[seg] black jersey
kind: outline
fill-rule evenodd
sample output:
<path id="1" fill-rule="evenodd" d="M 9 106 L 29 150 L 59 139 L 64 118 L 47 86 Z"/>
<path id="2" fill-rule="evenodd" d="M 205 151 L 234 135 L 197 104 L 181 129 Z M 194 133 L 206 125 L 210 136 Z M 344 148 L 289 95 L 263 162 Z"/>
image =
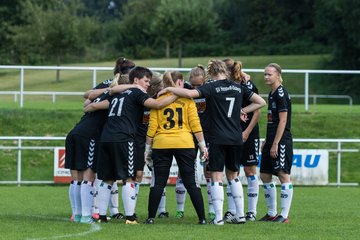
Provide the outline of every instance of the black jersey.
<path id="1" fill-rule="evenodd" d="M 138 128 L 137 133 L 138 137 L 143 138 L 145 139 L 148 128 L 149 123 L 150 109 L 146 107 L 144 107 L 144 109 L 141 120 L 140 124 Z"/>
<path id="2" fill-rule="evenodd" d="M 141 90 L 137 88 L 132 88 L 120 93 L 115 95 L 108 99 L 110 103 L 107 120 L 102 132 L 101 139 L 102 142 L 122 142 L 134 140 L 144 111 L 144 103 L 149 97 L 146 93 Z"/>
<path id="3" fill-rule="evenodd" d="M 246 87 L 247 88 L 251 91 L 258 94 L 259 92 L 257 88 L 253 82 L 249 80 L 245 83 L 242 82 L 241 85 Z M 247 128 L 249 124 L 250 123 L 253 116 L 253 112 L 251 112 L 247 114 L 248 120 L 245 122 L 241 121 L 241 125 L 243 130 Z M 243 99 L 242 108 L 243 108 L 251 104 L 251 101 L 248 99 Z"/>
<path id="4" fill-rule="evenodd" d="M 279 86 L 274 93 L 269 92 L 268 99 L 268 103 L 267 126 L 267 141 L 272 142 L 272 141 L 275 137 L 277 129 L 279 122 L 279 113 L 282 112 L 288 112 L 286 124 L 284 134 L 289 134 L 291 129 L 291 100 L 289 95 L 285 88 L 283 86 Z"/>
<path id="5" fill-rule="evenodd" d="M 203 85 L 196 89 L 200 92 L 200 97 L 206 97 L 206 113 L 209 117 L 209 132 L 210 142 L 215 144 L 230 145 L 238 145 L 242 144 L 242 131 L 240 123 L 240 113 L 243 99 L 249 99 L 253 93 L 247 88 L 231 81 L 227 80 L 219 80 Z"/>
<path id="6" fill-rule="evenodd" d="M 74 134 L 86 137 L 95 138 L 95 139 L 99 137 L 100 137 L 101 132 L 107 118 L 107 114 L 108 110 L 100 110 L 93 112 L 89 113 L 85 113 L 81 118 L 80 120 L 71 131 Z M 94 88 L 92 89 L 101 89 L 109 87 L 112 81 L 112 79 L 108 79 L 99 84 Z M 109 94 L 108 93 L 104 93 L 102 94 L 101 94 L 95 99 L 91 102 L 98 102 L 103 100 L 109 98 Z"/>

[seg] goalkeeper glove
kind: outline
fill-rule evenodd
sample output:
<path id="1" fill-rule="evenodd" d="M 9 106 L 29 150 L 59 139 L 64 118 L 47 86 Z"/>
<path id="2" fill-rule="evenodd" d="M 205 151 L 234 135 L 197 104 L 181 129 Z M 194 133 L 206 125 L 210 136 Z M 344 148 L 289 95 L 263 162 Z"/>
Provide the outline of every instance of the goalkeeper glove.
<path id="1" fill-rule="evenodd" d="M 149 168 L 152 168 L 153 167 L 152 154 L 152 145 L 148 144 L 146 144 L 145 147 L 145 162 Z"/>
<path id="2" fill-rule="evenodd" d="M 198 145 L 198 146 L 200 150 L 200 160 L 201 162 L 205 162 L 207 160 L 208 156 L 208 149 L 207 149 L 205 141 L 201 141 L 203 142 L 199 142 Z"/>

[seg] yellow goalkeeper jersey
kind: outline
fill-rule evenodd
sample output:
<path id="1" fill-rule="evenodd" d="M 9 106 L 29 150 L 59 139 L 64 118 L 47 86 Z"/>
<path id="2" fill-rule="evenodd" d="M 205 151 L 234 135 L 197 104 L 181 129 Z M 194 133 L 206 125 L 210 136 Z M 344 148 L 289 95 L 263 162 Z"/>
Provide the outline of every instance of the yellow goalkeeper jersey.
<path id="1" fill-rule="evenodd" d="M 202 132 L 202 130 L 195 103 L 192 99 L 182 98 L 178 98 L 176 101 L 165 107 L 159 110 L 153 109 L 150 112 L 149 126 L 147 134 L 148 137 L 153 138 L 153 143 L 152 148 L 155 149 L 184 148 L 194 148 L 194 142 L 192 133 Z M 168 95 L 169 93 L 158 97 L 160 99 Z"/>

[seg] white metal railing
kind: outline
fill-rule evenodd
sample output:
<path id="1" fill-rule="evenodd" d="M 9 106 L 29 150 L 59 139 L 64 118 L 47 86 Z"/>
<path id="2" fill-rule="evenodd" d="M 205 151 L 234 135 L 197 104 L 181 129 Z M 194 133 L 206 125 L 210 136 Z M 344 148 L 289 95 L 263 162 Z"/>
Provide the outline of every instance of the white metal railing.
<path id="1" fill-rule="evenodd" d="M 24 100 L 24 70 L 30 69 L 33 70 L 71 70 L 88 71 L 92 71 L 93 78 L 92 79 L 92 84 L 94 88 L 97 83 L 97 71 L 110 71 L 114 69 L 110 67 L 76 67 L 54 66 L 18 66 L 4 65 L 0 65 L 0 69 L 20 69 L 20 107 L 23 108 Z M 309 89 L 309 84 L 310 74 L 360 74 L 360 70 L 301 70 L 283 69 L 282 72 L 285 73 L 300 73 L 304 74 L 304 96 L 305 111 L 309 111 L 309 96 L 310 98 Z M 158 71 L 177 70 L 175 71 L 189 72 L 192 68 L 150 68 L 151 70 Z M 261 73 L 265 70 L 261 69 L 242 69 L 246 72 L 256 72 Z"/>
<path id="2" fill-rule="evenodd" d="M 61 140 L 64 141 L 66 137 L 47 137 L 25 136 L 0 136 L 0 141 L 6 141 L 8 140 L 17 141 L 17 146 L 8 146 L 0 145 L 0 150 L 17 150 L 17 174 L 16 181 L 0 181 L 0 184 L 16 184 L 18 185 L 31 183 L 32 184 L 44 184 L 55 183 L 52 181 L 42 181 L 38 180 L 32 181 L 26 181 L 22 180 L 21 174 L 22 170 L 22 150 L 32 149 L 33 150 L 54 150 L 57 146 L 24 146 L 24 141 L 57 141 Z M 342 146 L 343 143 L 360 143 L 360 139 L 312 139 L 294 139 L 293 142 L 312 143 L 337 143 L 337 149 L 325 149 L 331 152 L 337 152 L 337 178 L 336 183 L 329 183 L 329 185 L 344 186 L 358 186 L 358 183 L 345 183 L 341 182 L 341 170 L 342 152 L 359 152 L 359 148 L 353 149 L 344 149 Z M 261 139 L 262 142 L 264 139 Z"/>
<path id="3" fill-rule="evenodd" d="M 82 92 L 57 92 L 37 91 L 25 91 L 24 90 L 23 95 L 48 95 L 52 96 L 52 102 L 55 103 L 56 101 L 56 97 L 59 96 L 63 95 L 72 96 L 82 96 L 85 94 Z M 349 101 L 349 105 L 352 106 L 353 104 L 353 100 L 351 96 L 347 95 L 308 95 L 310 96 L 308 97 L 313 99 L 313 104 L 316 105 L 317 99 L 321 98 L 332 99 L 345 99 Z M 21 95 L 20 91 L 0 91 L 0 95 L 14 95 L 14 102 L 18 102 L 18 95 Z M 291 98 L 305 98 L 305 95 L 301 94 L 290 94 Z M 267 94 L 259 94 L 263 97 L 267 97 Z"/>

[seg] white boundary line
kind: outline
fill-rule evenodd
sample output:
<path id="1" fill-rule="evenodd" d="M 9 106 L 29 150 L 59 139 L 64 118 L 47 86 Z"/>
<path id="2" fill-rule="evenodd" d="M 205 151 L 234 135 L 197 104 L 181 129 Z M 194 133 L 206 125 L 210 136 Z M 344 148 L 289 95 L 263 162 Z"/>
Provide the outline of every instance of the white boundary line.
<path id="1" fill-rule="evenodd" d="M 90 225 L 90 229 L 88 231 L 75 233 L 73 234 L 68 234 L 56 236 L 43 237 L 39 238 L 27 238 L 27 240 L 43 240 L 54 239 L 69 238 L 83 236 L 96 232 L 101 230 L 101 226 L 99 224 L 95 224 L 88 224 Z M 26 216 L 36 218 L 51 220 L 68 221 L 70 220 L 66 218 L 53 217 L 49 216 L 33 215 L 24 215 Z"/>

